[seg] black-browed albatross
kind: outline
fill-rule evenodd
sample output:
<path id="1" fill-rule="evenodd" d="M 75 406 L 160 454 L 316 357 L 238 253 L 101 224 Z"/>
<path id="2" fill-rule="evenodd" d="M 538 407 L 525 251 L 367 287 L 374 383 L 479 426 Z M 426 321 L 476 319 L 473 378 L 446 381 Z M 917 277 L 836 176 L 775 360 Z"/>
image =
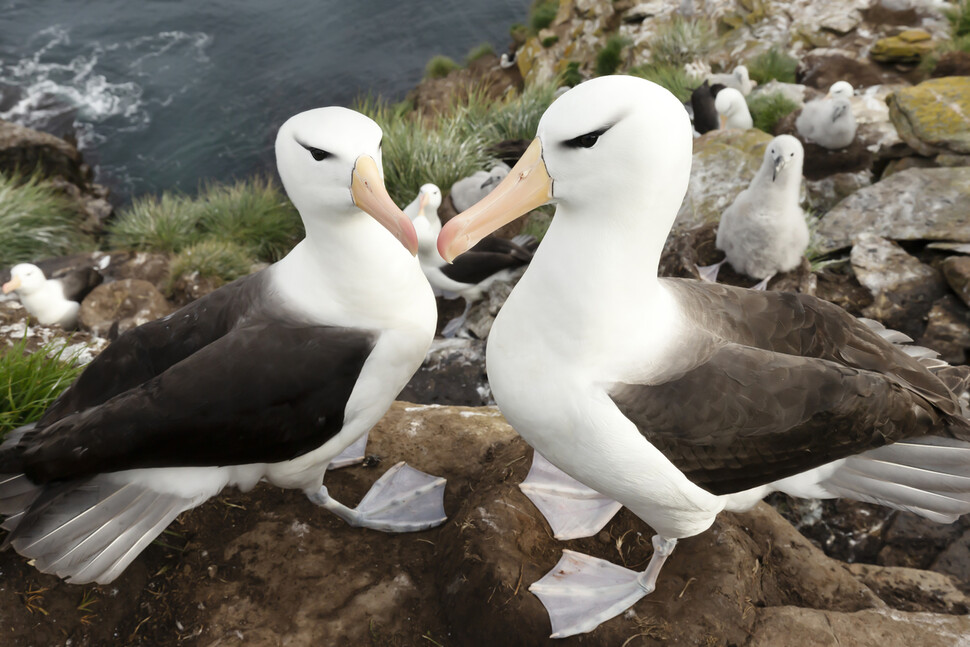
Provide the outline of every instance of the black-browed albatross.
<path id="1" fill-rule="evenodd" d="M 17 295 L 26 310 L 41 325 L 57 325 L 67 330 L 73 329 L 76 325 L 80 308 L 80 302 L 91 290 L 103 280 L 100 274 L 91 267 L 67 273 L 64 277 L 48 279 L 39 267 L 30 263 L 21 263 L 11 267 L 10 280 L 2 285 L 2 293 L 7 294 L 12 292 Z"/>
<path id="2" fill-rule="evenodd" d="M 164 318 L 133 329 L 111 344 L 35 424 L 15 431 L 0 448 L 0 504 L 8 543 L 42 570 L 78 582 L 111 582 L 181 511 L 197 506 L 230 484 L 248 490 L 262 478 L 280 487 L 302 489 L 312 501 L 356 525 L 391 531 L 421 530 L 443 522 L 443 481 L 398 463 L 382 476 L 354 511 L 329 498 L 323 479 L 329 461 L 376 423 L 422 362 L 433 337 L 436 319 L 434 298 L 416 260 L 417 242 L 411 222 L 386 194 L 381 175 L 381 130 L 372 120 L 345 108 L 331 107 L 299 113 L 281 126 L 276 141 L 277 166 L 285 189 L 304 221 L 307 236 L 286 257 L 263 271 L 230 284 Z"/>
<path id="3" fill-rule="evenodd" d="M 553 103 L 540 121 L 536 139 L 502 184 L 483 201 L 445 224 L 437 242 L 443 258 L 454 258 L 490 231 L 548 200 L 558 205 L 555 217 L 530 266 L 495 319 L 487 348 L 487 371 L 494 398 L 511 425 L 550 462 L 591 489 L 626 506 L 654 529 L 654 554 L 642 574 L 568 550 L 554 569 L 532 587 L 549 611 L 555 637 L 590 631 L 653 590 L 659 570 L 679 539 L 705 531 L 721 510 L 745 510 L 773 490 L 804 497 L 848 497 L 911 511 L 947 523 L 970 511 L 970 424 L 966 417 L 968 369 L 913 358 L 871 327 L 832 304 L 806 295 L 748 290 L 685 279 L 657 278 L 660 253 L 686 191 L 691 165 L 691 125 L 680 103 L 664 88 L 639 78 L 601 77 L 579 85 Z"/>

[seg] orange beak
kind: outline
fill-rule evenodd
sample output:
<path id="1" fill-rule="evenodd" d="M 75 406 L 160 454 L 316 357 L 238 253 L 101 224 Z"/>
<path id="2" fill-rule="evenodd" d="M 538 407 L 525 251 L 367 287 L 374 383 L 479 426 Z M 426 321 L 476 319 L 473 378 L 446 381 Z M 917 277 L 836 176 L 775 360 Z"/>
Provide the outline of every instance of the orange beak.
<path id="1" fill-rule="evenodd" d="M 21 287 L 22 283 L 20 277 L 13 277 L 9 282 L 2 284 L 2 291 L 5 295 Z"/>
<path id="2" fill-rule="evenodd" d="M 356 206 L 370 215 L 395 236 L 412 255 L 417 255 L 418 243 L 417 235 L 409 218 L 391 199 L 386 190 L 378 167 L 375 161 L 369 155 L 361 155 L 356 161 L 352 176 L 351 193 Z"/>
<path id="3" fill-rule="evenodd" d="M 543 162 L 541 143 L 537 137 L 509 173 L 488 195 L 465 211 L 448 221 L 439 234 L 437 242 L 438 251 L 442 258 L 449 262 L 478 243 L 485 236 L 522 215 L 548 202 L 552 197 L 552 181 Z"/>

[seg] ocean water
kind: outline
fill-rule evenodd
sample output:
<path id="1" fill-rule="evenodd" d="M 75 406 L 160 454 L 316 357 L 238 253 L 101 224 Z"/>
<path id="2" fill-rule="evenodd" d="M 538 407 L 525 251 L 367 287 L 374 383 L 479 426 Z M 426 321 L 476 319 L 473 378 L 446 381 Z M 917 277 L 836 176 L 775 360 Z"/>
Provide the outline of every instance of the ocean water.
<path id="1" fill-rule="evenodd" d="M 117 199 L 172 188 L 192 193 L 203 179 L 222 181 L 273 170 L 272 147 L 278 125 L 295 112 L 326 105 L 350 105 L 356 96 L 371 93 L 396 101 L 419 82 L 430 56 L 443 53 L 459 61 L 475 46 L 488 41 L 499 54 L 509 45 L 508 27 L 526 20 L 530 0 L 135 0 L 0 0 L 0 117 L 56 134 L 75 136 L 98 181 L 112 189 Z"/>

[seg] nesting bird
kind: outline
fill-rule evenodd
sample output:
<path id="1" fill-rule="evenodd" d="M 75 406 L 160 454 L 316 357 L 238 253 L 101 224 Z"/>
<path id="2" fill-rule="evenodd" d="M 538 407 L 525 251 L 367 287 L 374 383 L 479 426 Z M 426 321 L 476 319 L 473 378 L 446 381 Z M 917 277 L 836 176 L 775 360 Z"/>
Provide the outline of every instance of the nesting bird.
<path id="1" fill-rule="evenodd" d="M 710 85 L 706 79 L 701 85 L 692 91 L 690 102 L 693 114 L 693 124 L 696 132 L 702 134 L 720 128 L 719 116 L 715 104 L 715 98 L 725 86 L 718 84 Z"/>
<path id="2" fill-rule="evenodd" d="M 569 550 L 548 574 L 530 587 L 548 609 L 555 638 L 589 631 L 654 590 L 659 573 L 680 539 L 706 531 L 720 512 L 746 510 L 772 491 L 813 498 L 847 497 L 914 512 L 934 521 L 951 522 L 970 511 L 970 426 L 966 406 L 970 369 L 911 354 L 888 340 L 898 335 L 854 318 L 838 306 L 808 295 L 749 290 L 691 280 L 657 277 L 662 250 L 687 189 L 692 157 L 692 128 L 681 103 L 663 87 L 632 76 L 603 76 L 579 85 L 554 102 L 540 119 L 536 140 L 488 199 L 450 220 L 439 234 L 438 247 L 444 259 L 455 258 L 487 233 L 545 202 L 556 203 L 556 215 L 533 261 L 494 321 L 487 348 L 487 371 L 494 398 L 509 423 L 551 464 L 602 496 L 621 503 L 655 530 L 653 556 L 641 573 Z M 586 491 L 575 497 L 561 496 L 557 514 L 546 516 L 554 530 L 572 523 L 588 509 Z"/>
<path id="3" fill-rule="evenodd" d="M 721 128 L 728 128 L 749 129 L 753 127 L 753 121 L 745 99 L 741 92 L 733 88 L 726 87 L 717 93 L 715 100 L 715 107 L 719 116 Z"/>
<path id="4" fill-rule="evenodd" d="M 524 241 L 510 240 L 490 235 L 477 244 L 473 250 L 449 264 L 439 254 L 436 246 L 437 238 L 442 226 L 437 211 L 442 199 L 440 189 L 431 183 L 422 186 L 417 197 L 403 209 L 413 222 L 418 239 L 418 257 L 423 271 L 435 293 L 446 298 L 463 298 L 465 302 L 464 313 L 445 324 L 442 332 L 446 336 L 453 336 L 464 322 L 472 304 L 481 299 L 493 282 L 511 280 L 513 272 L 531 261 L 533 253 Z"/>
<path id="5" fill-rule="evenodd" d="M 766 289 L 768 283 L 777 273 L 791 271 L 799 265 L 809 242 L 809 232 L 799 200 L 804 152 L 801 142 L 789 135 L 782 135 L 773 139 L 766 148 L 762 164 L 749 186 L 740 193 L 720 217 L 715 247 L 725 252 L 725 259 L 716 265 L 698 268 L 703 279 L 713 282 L 721 265 L 727 261 L 735 271 L 762 280 L 753 289 Z"/>
<path id="6" fill-rule="evenodd" d="M 40 569 L 78 583 L 110 583 L 180 512 L 197 506 L 230 484 L 247 491 L 263 479 L 279 487 L 300 489 L 315 503 L 355 525 L 390 531 L 420 530 L 443 522 L 443 481 L 400 463 L 387 471 L 354 510 L 332 499 L 322 481 L 330 461 L 376 424 L 424 359 L 436 328 L 436 302 L 415 258 L 417 238 L 409 218 L 389 199 L 381 178 L 381 127 L 363 115 L 335 106 L 301 113 L 283 123 L 276 140 L 276 160 L 284 188 L 303 219 L 307 236 L 286 257 L 262 271 L 229 284 L 164 318 L 129 330 L 104 350 L 36 423 L 13 431 L 0 448 L 0 512 L 9 545 Z"/>
<path id="7" fill-rule="evenodd" d="M 857 126 L 849 98 L 853 95 L 853 87 L 843 80 L 833 84 L 825 97 L 806 103 L 795 123 L 797 133 L 806 140 L 831 150 L 837 150 L 849 146 L 855 138 Z"/>
<path id="8" fill-rule="evenodd" d="M 41 325 L 56 325 L 66 330 L 70 330 L 76 327 L 80 303 L 84 296 L 103 279 L 94 269 L 88 269 L 72 272 L 58 279 L 47 279 L 41 269 L 34 264 L 23 263 L 14 266 L 11 270 L 11 279 L 1 287 L 4 294 L 15 293 L 29 314 Z"/>
<path id="9" fill-rule="evenodd" d="M 487 171 L 483 170 L 478 171 L 469 176 L 458 181 L 453 184 L 450 191 L 451 198 L 456 210 L 461 211 L 469 207 L 483 198 L 507 175 L 509 168 L 506 164 L 500 162 Z"/>

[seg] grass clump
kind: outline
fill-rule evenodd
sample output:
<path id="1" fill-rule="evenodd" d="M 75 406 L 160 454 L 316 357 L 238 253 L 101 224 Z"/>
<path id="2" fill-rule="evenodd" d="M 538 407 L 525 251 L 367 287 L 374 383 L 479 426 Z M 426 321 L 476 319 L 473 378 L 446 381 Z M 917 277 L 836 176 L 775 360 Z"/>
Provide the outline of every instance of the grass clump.
<path id="1" fill-rule="evenodd" d="M 180 194 L 165 191 L 160 197 L 152 195 L 135 198 L 130 205 L 121 211 L 118 216 L 108 227 L 110 243 L 113 247 L 146 251 L 173 253 L 200 240 L 202 233 L 199 227 L 199 211 L 190 199 Z"/>
<path id="2" fill-rule="evenodd" d="M 438 55 L 431 58 L 428 63 L 425 70 L 425 77 L 433 79 L 442 78 L 446 76 L 451 72 L 455 70 L 460 69 L 460 65 L 448 56 Z"/>
<path id="3" fill-rule="evenodd" d="M 779 120 L 791 113 L 798 108 L 797 104 L 780 92 L 758 93 L 746 97 L 748 107 L 752 117 L 754 127 L 771 134 Z"/>
<path id="4" fill-rule="evenodd" d="M 786 83 L 795 83 L 798 60 L 774 46 L 745 64 L 751 79 L 761 84 L 767 83 L 773 79 Z"/>
<path id="5" fill-rule="evenodd" d="M 656 83 L 667 89 L 679 99 L 682 103 L 689 100 L 694 89 L 701 84 L 701 80 L 689 74 L 682 66 L 677 65 L 650 63 L 638 66 L 630 70 L 630 74 Z"/>
<path id="6" fill-rule="evenodd" d="M 66 345 L 53 342 L 32 353 L 26 353 L 27 336 L 0 353 L 0 440 L 12 429 L 37 420 L 63 390 L 69 386 L 83 369 L 63 356 Z"/>
<path id="7" fill-rule="evenodd" d="M 206 185 L 196 200 L 194 207 L 199 227 L 205 232 L 205 236 L 232 243 L 249 250 L 252 256 L 261 261 L 273 262 L 283 257 L 304 236 L 303 226 L 299 214 L 275 182 L 267 177 L 258 177 L 228 185 L 214 184 Z"/>
<path id="8" fill-rule="evenodd" d="M 651 62 L 658 64 L 681 66 L 702 57 L 714 49 L 717 44 L 716 34 L 713 24 L 707 19 L 687 19 L 675 14 L 671 21 L 661 27 L 650 42 Z"/>
<path id="9" fill-rule="evenodd" d="M 565 69 L 561 76 L 561 81 L 563 85 L 570 87 L 574 87 L 585 80 L 579 70 L 581 64 L 577 61 L 569 61 L 567 64 Z"/>
<path id="10" fill-rule="evenodd" d="M 530 84 L 519 94 L 513 94 L 503 100 L 495 101 L 487 101 L 481 94 L 473 95 L 465 106 L 460 108 L 461 116 L 466 122 L 469 132 L 482 132 L 489 145 L 507 140 L 526 139 L 530 140 L 535 136 L 539 121 L 546 110 L 554 99 L 555 92 L 559 83 L 554 82 L 543 84 Z"/>
<path id="11" fill-rule="evenodd" d="M 0 266 L 9 266 L 19 262 L 32 261 L 42 257 L 61 255 L 90 248 L 93 243 L 79 231 L 77 214 L 70 201 L 57 192 L 50 183 L 44 181 L 36 174 L 26 179 L 21 176 L 0 174 Z"/>
<path id="12" fill-rule="evenodd" d="M 604 76 L 614 74 L 619 67 L 622 61 L 622 51 L 632 43 L 631 39 L 618 35 L 614 35 L 609 37 L 604 47 L 596 54 L 595 73 L 599 76 Z"/>
<path id="13" fill-rule="evenodd" d="M 485 42 L 471 49 L 466 58 L 466 64 L 469 64 L 486 56 L 495 54 L 494 49 L 490 43 Z"/>
<path id="14" fill-rule="evenodd" d="M 180 278 L 194 274 L 201 278 L 214 279 L 221 284 L 249 274 L 253 264 L 251 250 L 231 241 L 214 238 L 207 238 L 184 249 L 173 257 L 170 266 L 170 277 L 168 283 L 168 291 L 171 292 L 173 286 Z"/>
<path id="15" fill-rule="evenodd" d="M 559 0 L 537 0 L 533 5 L 530 12 L 529 24 L 533 31 L 537 32 L 550 26 L 555 19 L 559 8 Z"/>
<path id="16" fill-rule="evenodd" d="M 970 0 L 958 0 L 953 7 L 946 8 L 943 12 L 951 26 L 951 33 L 955 41 L 959 37 L 970 35 Z"/>

